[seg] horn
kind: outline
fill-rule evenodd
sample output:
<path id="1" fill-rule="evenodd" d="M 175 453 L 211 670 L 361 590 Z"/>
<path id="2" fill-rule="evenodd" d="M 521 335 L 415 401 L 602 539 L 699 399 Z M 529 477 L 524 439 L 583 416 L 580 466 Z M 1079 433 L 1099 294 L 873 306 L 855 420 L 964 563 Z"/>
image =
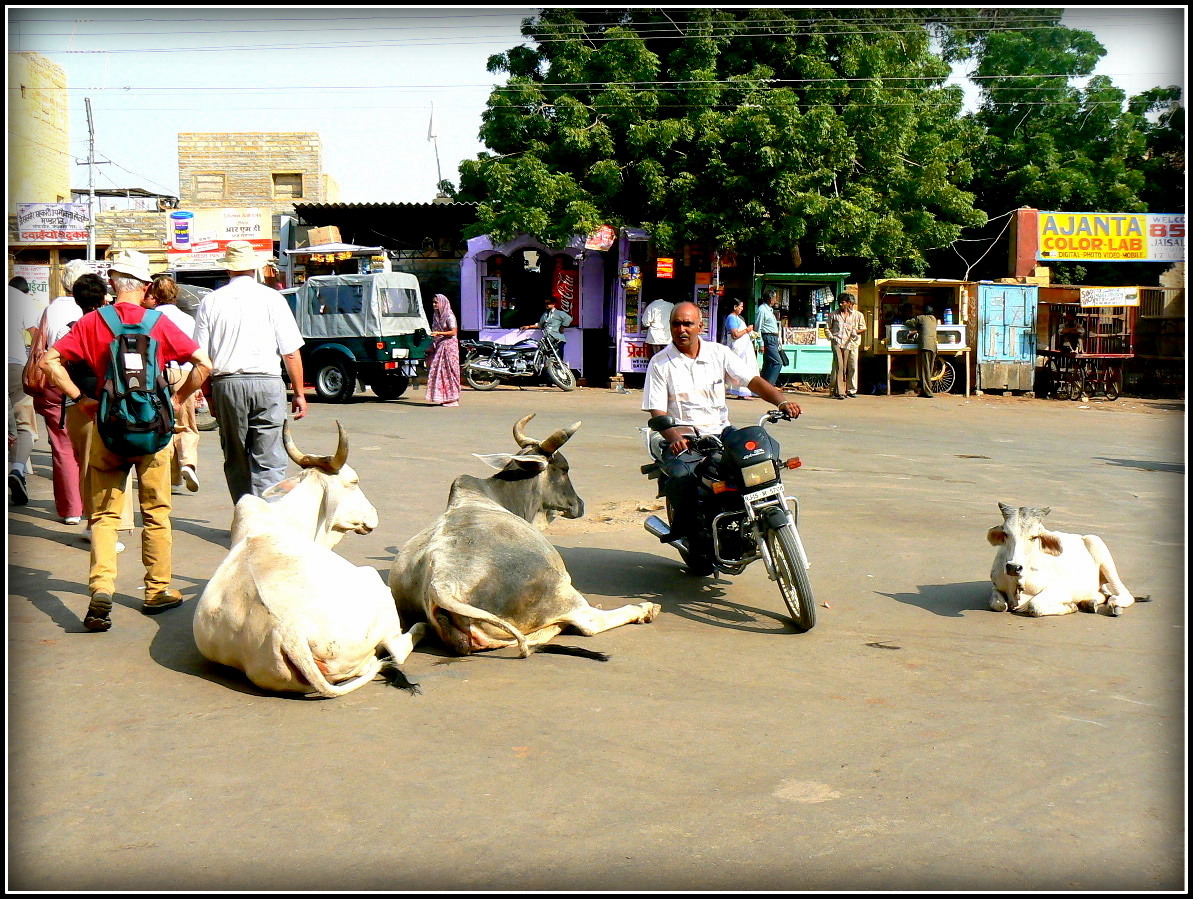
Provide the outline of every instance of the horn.
<path id="1" fill-rule="evenodd" d="M 581 424 L 579 421 L 568 427 L 560 429 L 556 431 L 540 444 L 540 450 L 545 454 L 550 455 L 556 451 L 577 431 Z"/>
<path id="2" fill-rule="evenodd" d="M 539 443 L 533 439 L 526 436 L 523 430 L 525 426 L 535 415 L 535 413 L 530 413 L 516 422 L 513 428 L 513 436 L 518 445 L 523 448 Z"/>
<path id="3" fill-rule="evenodd" d="M 327 468 L 330 473 L 338 473 L 346 463 L 349 449 L 349 441 L 345 430 L 339 420 L 336 420 L 338 432 L 338 442 L 336 452 L 328 464 Z"/>
<path id="4" fill-rule="evenodd" d="M 290 435 L 290 421 L 286 419 L 283 425 L 283 444 L 289 457 L 302 468 L 318 468 L 333 474 L 338 472 L 346 462 L 348 451 L 348 442 L 346 432 L 338 420 L 336 422 L 339 433 L 339 442 L 335 456 L 316 456 L 300 452 Z"/>

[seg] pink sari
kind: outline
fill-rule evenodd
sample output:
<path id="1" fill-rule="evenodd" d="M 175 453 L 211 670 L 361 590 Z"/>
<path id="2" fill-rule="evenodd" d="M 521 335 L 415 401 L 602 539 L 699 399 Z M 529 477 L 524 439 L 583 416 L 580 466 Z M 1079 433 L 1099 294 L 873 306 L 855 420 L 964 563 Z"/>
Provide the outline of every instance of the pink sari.
<path id="1" fill-rule="evenodd" d="M 428 374 L 425 397 L 429 403 L 442 404 L 458 402 L 461 394 L 461 375 L 458 336 L 433 337 L 433 345 L 429 351 Z M 434 317 L 432 323 L 432 331 L 448 331 L 457 329 L 457 322 L 445 295 L 437 294 L 434 298 Z"/>

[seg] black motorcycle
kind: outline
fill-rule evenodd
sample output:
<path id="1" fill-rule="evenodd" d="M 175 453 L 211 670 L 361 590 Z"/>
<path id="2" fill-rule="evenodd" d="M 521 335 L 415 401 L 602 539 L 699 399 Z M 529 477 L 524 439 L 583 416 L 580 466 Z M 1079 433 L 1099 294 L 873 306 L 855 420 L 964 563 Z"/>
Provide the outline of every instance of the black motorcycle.
<path id="1" fill-rule="evenodd" d="M 687 537 L 672 539 L 673 514 L 669 500 L 667 504 L 668 523 L 653 515 L 643 522 L 647 532 L 676 547 L 692 575 L 706 575 L 715 571 L 732 575 L 740 574 L 748 565 L 761 557 L 771 580 L 776 580 L 796 627 L 801 632 L 810 630 L 816 623 L 815 605 L 807 571 L 809 566 L 797 529 L 798 501 L 785 493 L 779 472 L 800 467 L 800 459 L 781 460 L 779 443 L 767 433 L 764 425 L 791 417 L 774 409 L 761 417 L 757 426 L 728 430 L 721 436 L 707 435 L 693 436 L 679 459 L 696 463 L 696 488 L 695 517 Z M 647 428 L 641 429 L 654 462 L 641 467 L 642 474 L 659 481 L 658 497 L 665 496 L 666 475 L 663 461 L 666 444 L 660 432 L 683 424 L 664 414 L 651 419 Z"/>
<path id="2" fill-rule="evenodd" d="M 562 343 L 545 334 L 539 341 L 525 340 L 513 345 L 504 345 L 487 341 L 461 340 L 460 345 L 464 353 L 462 372 L 467 383 L 476 390 L 490 390 L 507 381 L 547 379 L 564 391 L 571 391 L 577 386 L 575 375 L 562 357 Z"/>

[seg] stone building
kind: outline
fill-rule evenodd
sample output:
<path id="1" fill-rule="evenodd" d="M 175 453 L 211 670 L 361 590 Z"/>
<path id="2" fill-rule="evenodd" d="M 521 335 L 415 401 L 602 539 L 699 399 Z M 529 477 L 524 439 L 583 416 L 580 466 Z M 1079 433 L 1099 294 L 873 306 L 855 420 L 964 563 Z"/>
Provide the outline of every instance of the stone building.
<path id="1" fill-rule="evenodd" d="M 178 133 L 178 162 L 180 205 L 182 209 L 214 208 L 269 208 L 276 222 L 278 214 L 293 215 L 295 203 L 324 203 L 338 201 L 339 190 L 333 179 L 323 171 L 322 143 L 318 134 L 311 132 L 215 132 L 211 133 Z"/>
<path id="2" fill-rule="evenodd" d="M 28 52 L 8 53 L 8 215 L 15 215 L 17 203 L 60 203 L 70 201 L 70 184 L 74 166 L 69 151 L 69 115 L 66 74 L 62 68 L 39 54 Z"/>

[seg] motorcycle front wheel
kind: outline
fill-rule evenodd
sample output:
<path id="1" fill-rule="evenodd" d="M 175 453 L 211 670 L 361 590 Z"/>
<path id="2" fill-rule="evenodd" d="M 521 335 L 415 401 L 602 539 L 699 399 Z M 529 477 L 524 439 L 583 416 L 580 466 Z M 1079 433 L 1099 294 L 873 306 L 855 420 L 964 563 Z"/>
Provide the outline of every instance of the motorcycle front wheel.
<path id="1" fill-rule="evenodd" d="M 477 372 L 473 370 L 472 366 L 466 363 L 463 368 L 464 375 L 467 382 L 473 389 L 481 391 L 491 390 L 495 388 L 500 384 L 500 380 L 499 376 L 486 373 Z"/>
<path id="2" fill-rule="evenodd" d="M 565 391 L 573 391 L 577 385 L 574 373 L 565 362 L 554 359 L 548 359 L 545 365 L 547 375 L 556 386 Z"/>
<path id="3" fill-rule="evenodd" d="M 796 629 L 802 633 L 815 627 L 816 615 L 814 600 L 806 569 L 806 561 L 795 536 L 794 525 L 789 524 L 776 530 L 769 530 L 766 535 L 767 546 L 771 556 L 782 597 L 790 612 Z"/>

